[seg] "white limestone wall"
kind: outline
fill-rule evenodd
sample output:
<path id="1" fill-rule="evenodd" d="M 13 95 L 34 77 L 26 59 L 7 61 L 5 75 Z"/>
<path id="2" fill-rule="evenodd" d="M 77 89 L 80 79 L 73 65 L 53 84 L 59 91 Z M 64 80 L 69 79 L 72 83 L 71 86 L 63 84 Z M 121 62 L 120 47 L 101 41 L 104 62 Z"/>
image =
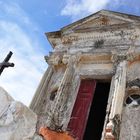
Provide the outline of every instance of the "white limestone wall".
<path id="1" fill-rule="evenodd" d="M 15 101 L 14 100 L 4 89 L 0 87 L 0 139 L 3 140 L 33 140 L 33 139 L 38 137 L 34 135 L 36 131 L 37 115 L 24 105 L 22 103 Z M 41 140 L 41 138 L 39 139 Z M 36 140 L 38 139 L 34 139 Z"/>
<path id="2" fill-rule="evenodd" d="M 139 107 L 127 106 L 128 107 L 124 107 L 123 111 L 122 122 L 120 128 L 121 126 L 120 136 L 119 140 L 140 140 L 140 120 L 139 122 L 140 118 L 140 105 Z"/>

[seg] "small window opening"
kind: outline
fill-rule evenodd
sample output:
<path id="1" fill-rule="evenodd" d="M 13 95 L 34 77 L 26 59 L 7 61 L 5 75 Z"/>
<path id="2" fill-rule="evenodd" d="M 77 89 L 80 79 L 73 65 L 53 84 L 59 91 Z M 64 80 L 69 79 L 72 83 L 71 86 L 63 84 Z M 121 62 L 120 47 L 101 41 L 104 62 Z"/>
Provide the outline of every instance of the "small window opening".
<path id="1" fill-rule="evenodd" d="M 125 105 L 136 106 L 140 105 L 140 95 L 138 94 L 134 94 L 130 95 L 126 98 Z"/>
<path id="2" fill-rule="evenodd" d="M 53 91 L 50 95 L 50 99 L 52 102 L 55 98 L 57 93 L 57 90 Z"/>

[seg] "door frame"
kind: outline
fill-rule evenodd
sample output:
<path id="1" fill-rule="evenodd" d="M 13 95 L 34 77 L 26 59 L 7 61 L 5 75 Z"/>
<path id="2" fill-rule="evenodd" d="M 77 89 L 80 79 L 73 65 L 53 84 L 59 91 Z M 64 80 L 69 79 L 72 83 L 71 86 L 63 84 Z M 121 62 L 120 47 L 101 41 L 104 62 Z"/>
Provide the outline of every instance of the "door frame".
<path id="1" fill-rule="evenodd" d="M 69 124 L 72 113 L 74 106 L 75 103 L 77 98 L 78 93 L 80 86 L 81 81 L 84 79 L 93 79 L 98 81 L 101 80 L 99 81 L 104 81 L 109 80 L 110 82 L 110 89 L 107 103 L 107 107 L 106 112 L 107 112 L 105 118 L 103 129 L 102 133 L 101 140 L 104 140 L 104 137 L 105 127 L 108 121 L 109 117 L 109 111 L 111 106 L 112 96 L 113 96 L 114 82 L 115 78 L 114 80 L 114 76 L 111 75 L 113 74 L 107 74 L 103 75 L 105 74 L 97 75 L 80 75 L 82 74 L 78 75 L 77 73 L 78 78 L 79 76 L 79 81 L 77 80 L 78 83 L 75 90 L 76 94 L 75 94 L 74 98 L 70 111 L 71 111 L 67 122 L 67 126 L 68 128 L 68 124 Z"/>

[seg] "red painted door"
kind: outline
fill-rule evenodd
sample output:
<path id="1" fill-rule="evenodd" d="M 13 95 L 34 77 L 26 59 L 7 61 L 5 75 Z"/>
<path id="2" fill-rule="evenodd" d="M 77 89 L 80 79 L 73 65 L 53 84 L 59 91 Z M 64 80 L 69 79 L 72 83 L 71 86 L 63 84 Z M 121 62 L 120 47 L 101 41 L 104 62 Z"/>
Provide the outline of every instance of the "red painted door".
<path id="1" fill-rule="evenodd" d="M 73 110 L 70 121 L 68 127 L 68 128 L 73 136 L 78 139 L 75 140 L 82 140 L 83 138 L 83 137 L 85 130 L 87 122 L 90 109 L 90 108 L 92 101 L 94 93 L 96 86 L 96 81 L 94 80 L 82 80 L 80 86 L 77 97 Z"/>

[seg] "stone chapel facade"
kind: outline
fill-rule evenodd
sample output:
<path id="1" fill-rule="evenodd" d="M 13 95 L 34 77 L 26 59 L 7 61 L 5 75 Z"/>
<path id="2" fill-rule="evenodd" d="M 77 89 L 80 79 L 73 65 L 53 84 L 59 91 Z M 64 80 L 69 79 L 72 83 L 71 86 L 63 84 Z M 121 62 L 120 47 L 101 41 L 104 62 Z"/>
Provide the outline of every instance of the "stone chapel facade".
<path id="1" fill-rule="evenodd" d="M 46 33 L 46 35 L 53 48 L 53 52 L 50 52 L 49 56 L 46 56 L 45 58 L 49 66 L 43 77 L 32 101 L 30 107 L 38 116 L 37 130 L 41 127 L 45 127 L 58 133 L 68 132 L 74 140 L 80 140 L 140 140 L 140 61 L 140 17 L 111 11 L 102 10 L 96 13 L 64 27 L 58 31 Z"/>

